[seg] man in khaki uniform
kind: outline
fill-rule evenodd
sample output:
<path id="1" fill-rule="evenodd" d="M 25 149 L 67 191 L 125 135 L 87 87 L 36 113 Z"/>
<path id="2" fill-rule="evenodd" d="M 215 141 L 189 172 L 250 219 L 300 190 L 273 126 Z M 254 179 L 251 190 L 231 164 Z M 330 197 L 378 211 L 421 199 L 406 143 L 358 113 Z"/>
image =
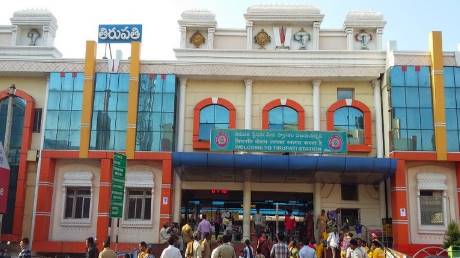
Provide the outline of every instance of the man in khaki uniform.
<path id="1" fill-rule="evenodd" d="M 219 248 L 217 257 L 220 258 L 236 258 L 235 250 L 234 249 L 230 242 L 231 240 L 231 235 L 227 235 L 229 234 L 225 235 L 224 236 L 223 240 L 224 244 L 218 247 Z"/>
<path id="2" fill-rule="evenodd" d="M 99 253 L 99 258 L 117 258 L 117 256 L 115 252 L 110 248 L 110 240 L 108 239 L 106 240 L 105 240 L 103 244 L 104 248 L 102 252 Z"/>
<path id="3" fill-rule="evenodd" d="M 187 223 L 181 228 L 182 236 L 184 243 L 185 247 L 191 240 L 192 242 L 193 232 L 192 227 Z"/>
<path id="4" fill-rule="evenodd" d="M 206 232 L 205 234 L 204 232 L 204 238 L 205 239 L 201 240 L 202 258 L 211 258 L 211 249 L 210 244 L 211 234 Z"/>

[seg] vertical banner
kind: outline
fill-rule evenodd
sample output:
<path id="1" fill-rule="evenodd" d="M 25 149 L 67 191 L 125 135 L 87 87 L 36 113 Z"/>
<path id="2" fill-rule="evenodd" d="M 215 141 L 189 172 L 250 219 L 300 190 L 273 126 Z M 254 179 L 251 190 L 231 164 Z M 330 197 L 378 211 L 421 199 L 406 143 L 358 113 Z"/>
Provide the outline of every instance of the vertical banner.
<path id="1" fill-rule="evenodd" d="M 113 158 L 112 184 L 111 198 L 110 213 L 110 218 L 122 218 L 123 211 L 124 191 L 125 184 L 126 164 L 126 155 L 118 153 L 114 153 Z"/>
<path id="2" fill-rule="evenodd" d="M 8 162 L 5 151 L 4 151 L 2 143 L 0 143 L 0 214 L 2 214 L 6 213 L 8 196 L 9 180 L 10 170 Z"/>

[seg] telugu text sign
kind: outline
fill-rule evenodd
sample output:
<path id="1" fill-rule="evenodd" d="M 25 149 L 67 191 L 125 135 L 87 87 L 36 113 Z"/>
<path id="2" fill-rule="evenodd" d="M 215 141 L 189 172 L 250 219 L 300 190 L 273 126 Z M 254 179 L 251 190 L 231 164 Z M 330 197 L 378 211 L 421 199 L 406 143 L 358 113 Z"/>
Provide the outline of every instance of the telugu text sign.
<path id="1" fill-rule="evenodd" d="M 111 198 L 110 218 L 121 218 L 123 213 L 124 188 L 125 186 L 126 164 L 126 155 L 117 153 L 115 153 L 113 157 L 112 185 Z"/>
<path id="2" fill-rule="evenodd" d="M 141 42 L 142 38 L 142 24 L 105 24 L 99 25 L 98 36 L 98 43 L 129 43 L 135 41 Z"/>
<path id="3" fill-rule="evenodd" d="M 210 144 L 211 142 L 211 151 L 234 151 L 257 152 L 287 152 L 310 153 L 346 153 L 347 138 L 345 132 L 329 131 L 295 131 L 273 130 L 249 130 L 227 129 L 213 129 L 211 132 Z"/>

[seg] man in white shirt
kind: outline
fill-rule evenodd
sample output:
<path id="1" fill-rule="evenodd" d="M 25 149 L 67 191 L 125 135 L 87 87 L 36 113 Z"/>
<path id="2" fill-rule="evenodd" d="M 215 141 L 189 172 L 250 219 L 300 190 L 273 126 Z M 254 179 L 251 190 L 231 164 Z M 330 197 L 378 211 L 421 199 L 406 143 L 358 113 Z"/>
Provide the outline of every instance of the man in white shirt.
<path id="1" fill-rule="evenodd" d="M 331 258 L 337 258 L 338 256 L 338 248 L 340 240 L 340 238 L 337 230 L 335 227 L 334 231 L 329 233 L 327 240 L 327 247 L 330 248 L 331 248 L 333 257 Z"/>
<path id="2" fill-rule="evenodd" d="M 315 249 L 311 248 L 306 242 L 300 250 L 299 253 L 299 257 L 302 258 L 316 258 L 316 253 Z M 312 240 L 310 240 L 310 244 L 314 244 Z"/>
<path id="3" fill-rule="evenodd" d="M 358 241 L 356 239 L 352 239 L 351 238 L 349 247 L 347 250 L 347 257 L 345 258 L 365 258 L 365 257 L 361 249 L 358 245 Z"/>
<path id="4" fill-rule="evenodd" d="M 220 236 L 217 240 L 217 247 L 213 249 L 213 251 L 211 253 L 211 258 L 218 258 L 219 250 L 220 246 L 221 247 L 223 243 L 223 238 L 221 237 Z"/>
<path id="5" fill-rule="evenodd" d="M 174 236 L 170 236 L 167 241 L 169 245 L 168 247 L 163 250 L 161 255 L 160 258 L 182 258 L 182 256 L 179 249 L 174 246 L 176 240 Z"/>

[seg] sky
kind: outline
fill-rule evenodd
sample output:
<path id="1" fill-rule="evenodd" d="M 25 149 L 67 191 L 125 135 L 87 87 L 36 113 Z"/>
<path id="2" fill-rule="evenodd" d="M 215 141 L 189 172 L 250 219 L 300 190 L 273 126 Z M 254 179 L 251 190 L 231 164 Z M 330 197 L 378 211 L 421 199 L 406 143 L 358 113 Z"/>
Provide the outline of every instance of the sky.
<path id="1" fill-rule="evenodd" d="M 63 54 L 63 58 L 84 58 L 85 40 L 97 40 L 97 30 L 99 24 L 121 24 L 134 23 L 143 25 L 143 32 L 141 58 L 151 60 L 175 60 L 173 49 L 179 47 L 179 27 L 177 21 L 184 10 L 193 9 L 207 9 L 216 14 L 216 18 L 219 28 L 245 28 L 245 21 L 243 15 L 249 6 L 264 4 L 275 5 L 303 4 L 312 5 L 320 9 L 325 16 L 321 25 L 322 28 L 342 28 L 346 13 L 351 10 L 371 10 L 381 12 L 387 22 L 384 32 L 384 46 L 390 40 L 397 40 L 398 50 L 428 50 L 428 33 L 433 30 L 441 30 L 443 34 L 443 51 L 455 51 L 460 41 L 460 0 L 318 0 L 226 0 L 177 0 L 151 1 L 131 0 L 127 1 L 115 0 L 82 0 L 78 1 L 64 0 L 4 0 L 0 9 L 0 25 L 9 25 L 14 11 L 31 8 L 45 8 L 49 10 L 57 17 L 58 27 L 55 45 Z M 125 58 L 129 55 L 129 45 L 123 44 L 112 44 L 112 50 L 121 49 Z M 101 44 L 98 49 L 98 57 L 102 57 L 104 53 L 104 48 Z"/>

